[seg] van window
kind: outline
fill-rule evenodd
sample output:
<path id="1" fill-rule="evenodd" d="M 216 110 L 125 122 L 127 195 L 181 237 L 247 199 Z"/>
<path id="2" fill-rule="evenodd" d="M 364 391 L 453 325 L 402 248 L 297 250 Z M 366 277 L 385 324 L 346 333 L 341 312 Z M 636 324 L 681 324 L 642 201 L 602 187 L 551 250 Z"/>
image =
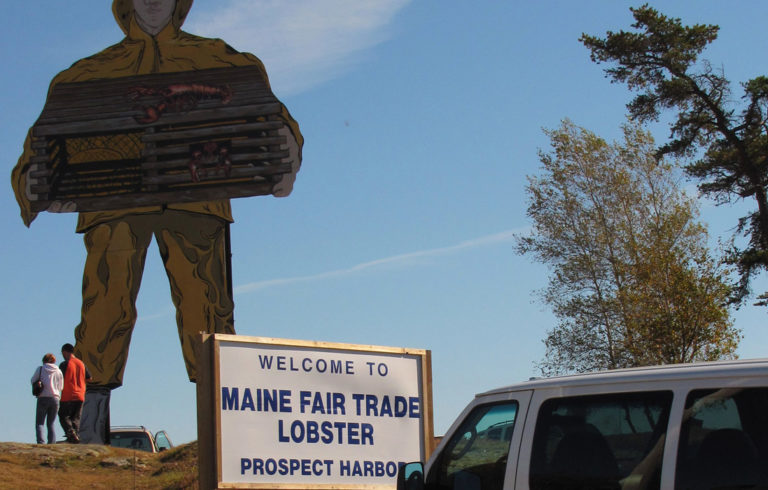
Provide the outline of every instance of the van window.
<path id="1" fill-rule="evenodd" d="M 743 488 L 768 488 L 768 388 L 725 388 L 718 390 L 697 390 L 690 392 L 687 398 L 679 444 L 675 489 Z"/>
<path id="2" fill-rule="evenodd" d="M 518 403 L 514 401 L 497 404 L 486 405 L 478 407 L 470 413 L 448 442 L 427 478 L 427 488 L 434 490 L 456 489 L 467 490 L 501 490 L 503 486 L 506 464 L 518 409 Z"/>
<path id="3" fill-rule="evenodd" d="M 646 490 L 659 489 L 664 442 L 672 399 L 672 392 L 665 391 L 555 398 L 547 400 L 540 407 L 533 441 L 529 483 L 532 490 L 572 490 L 633 488 Z"/>

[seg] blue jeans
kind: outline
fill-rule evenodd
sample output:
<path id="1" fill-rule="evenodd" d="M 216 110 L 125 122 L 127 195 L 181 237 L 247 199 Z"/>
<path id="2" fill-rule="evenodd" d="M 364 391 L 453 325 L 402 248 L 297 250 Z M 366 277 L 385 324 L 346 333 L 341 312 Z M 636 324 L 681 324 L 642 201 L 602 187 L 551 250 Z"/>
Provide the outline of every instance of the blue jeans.
<path id="1" fill-rule="evenodd" d="M 38 397 L 36 409 L 36 438 L 38 444 L 43 444 L 45 440 L 46 425 L 47 427 L 47 440 L 48 444 L 55 444 L 55 430 L 54 425 L 59 405 L 59 399 L 54 397 Z"/>

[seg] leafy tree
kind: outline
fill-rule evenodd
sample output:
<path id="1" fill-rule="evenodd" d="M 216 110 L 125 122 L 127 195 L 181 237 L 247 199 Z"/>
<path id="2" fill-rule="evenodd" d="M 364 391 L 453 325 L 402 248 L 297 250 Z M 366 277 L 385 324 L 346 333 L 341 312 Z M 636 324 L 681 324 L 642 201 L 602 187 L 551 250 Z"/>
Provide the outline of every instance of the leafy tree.
<path id="1" fill-rule="evenodd" d="M 657 162 L 653 138 L 635 125 L 625 125 L 623 142 L 611 144 L 566 119 L 558 129 L 545 131 L 552 147 L 549 152 L 540 151 L 541 175 L 528 177 L 528 215 L 533 221 L 531 232 L 517 238 L 518 253 L 533 255 L 536 260 L 549 266 L 551 273 L 548 286 L 542 293 L 543 301 L 552 307 L 559 322 L 546 337 L 546 356 L 539 368 L 545 374 L 731 358 L 741 336 L 731 323 L 727 301 L 732 290 L 727 281 L 728 271 L 709 255 L 706 228 L 696 220 L 697 211 L 694 201 L 686 197 L 677 184 L 675 168 L 663 160 Z"/>
<path id="2" fill-rule="evenodd" d="M 737 231 L 748 238 L 748 244 L 740 249 L 734 248 L 732 259 L 739 269 L 741 280 L 736 297 L 743 300 L 749 293 L 749 281 L 755 274 L 768 268 L 768 142 L 768 77 L 761 76 L 742 84 L 743 92 L 740 104 L 732 98 L 731 86 L 722 69 L 715 69 L 707 60 L 699 60 L 699 56 L 707 45 L 717 38 L 719 26 L 711 25 L 682 26 L 680 19 L 667 17 L 647 5 L 632 9 L 635 31 L 607 32 L 605 39 L 583 34 L 580 40 L 591 52 L 591 59 L 597 63 L 610 62 L 612 66 L 604 71 L 613 82 L 627 83 L 628 88 L 639 93 L 628 105 L 630 116 L 640 122 L 657 120 L 663 109 L 675 109 L 677 117 L 671 126 L 671 140 L 659 148 L 659 153 L 691 158 L 686 172 L 700 180 L 699 190 L 720 204 L 740 199 L 754 200 L 757 209 L 739 219 Z M 768 304 L 768 296 L 763 294 L 761 303 Z"/>

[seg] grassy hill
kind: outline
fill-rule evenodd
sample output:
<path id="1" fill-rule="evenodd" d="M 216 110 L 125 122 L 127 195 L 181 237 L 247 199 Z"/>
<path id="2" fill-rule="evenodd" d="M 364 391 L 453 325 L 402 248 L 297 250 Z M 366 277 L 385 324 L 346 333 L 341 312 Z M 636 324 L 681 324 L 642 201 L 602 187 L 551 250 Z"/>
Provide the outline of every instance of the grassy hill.
<path id="1" fill-rule="evenodd" d="M 197 442 L 191 443 L 157 454 L 99 445 L 74 445 L 66 444 L 42 445 L 6 442 L 0 444 L 0 489 L 148 489 L 197 489 Z"/>

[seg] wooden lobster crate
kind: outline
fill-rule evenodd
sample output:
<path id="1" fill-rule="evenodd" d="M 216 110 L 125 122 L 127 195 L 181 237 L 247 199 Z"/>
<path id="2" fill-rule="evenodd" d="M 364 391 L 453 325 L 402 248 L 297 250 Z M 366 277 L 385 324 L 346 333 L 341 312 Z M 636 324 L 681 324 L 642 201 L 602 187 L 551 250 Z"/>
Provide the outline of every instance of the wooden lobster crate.
<path id="1" fill-rule="evenodd" d="M 238 67 L 138 76 L 56 85 L 32 131 L 33 156 L 27 175 L 32 196 L 32 211 L 44 211 L 55 201 L 75 203 L 75 211 L 96 211 L 271 194 L 274 186 L 291 168 L 285 137 L 277 133 L 286 125 L 279 116 L 283 106 L 272 93 L 256 67 Z"/>

